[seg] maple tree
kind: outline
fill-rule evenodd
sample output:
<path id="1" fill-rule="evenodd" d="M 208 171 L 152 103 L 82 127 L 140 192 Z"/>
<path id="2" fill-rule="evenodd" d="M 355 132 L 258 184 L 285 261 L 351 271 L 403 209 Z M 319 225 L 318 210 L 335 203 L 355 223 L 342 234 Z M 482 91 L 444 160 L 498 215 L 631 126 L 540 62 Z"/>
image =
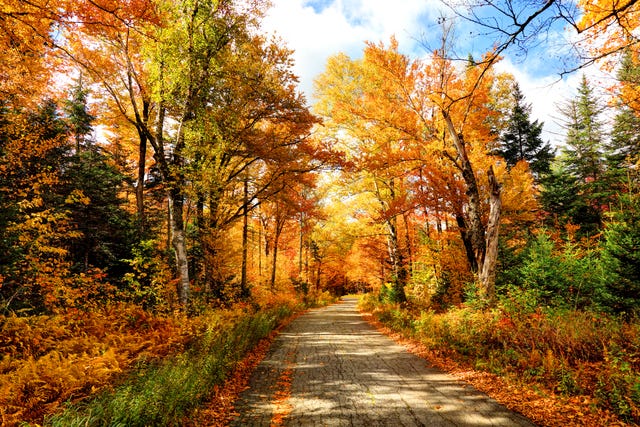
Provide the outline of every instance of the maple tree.
<path id="1" fill-rule="evenodd" d="M 372 191 L 379 200 L 381 218 L 386 214 L 390 262 L 394 265 L 394 252 L 398 247 L 396 219 L 398 215 L 416 208 L 418 202 L 429 203 L 434 211 L 447 211 L 452 207 L 465 246 L 471 269 L 478 272 L 489 299 L 493 298 L 492 285 L 500 207 L 500 191 L 485 147 L 493 139 L 486 118 L 492 116 L 489 106 L 489 85 L 479 77 L 488 71 L 472 63 L 459 75 L 453 65 L 436 52 L 430 62 L 411 61 L 397 51 L 397 44 L 393 39 L 390 46 L 367 44 L 362 61 L 353 61 L 342 54 L 329 60 L 326 73 L 318 79 L 319 111 L 330 118 L 337 133 L 344 134 L 345 145 L 357 154 L 352 155 L 359 170 L 372 175 Z M 482 189 L 491 188 L 492 209 L 485 225 L 483 217 L 483 198 L 471 158 L 488 169 Z M 441 148 L 443 133 L 448 133 L 453 150 Z M 410 176 L 417 185 L 407 192 L 404 182 Z M 396 269 L 395 276 L 407 274 Z M 475 141 L 472 146 L 464 138 Z M 485 255 L 489 244 L 489 257 Z"/>

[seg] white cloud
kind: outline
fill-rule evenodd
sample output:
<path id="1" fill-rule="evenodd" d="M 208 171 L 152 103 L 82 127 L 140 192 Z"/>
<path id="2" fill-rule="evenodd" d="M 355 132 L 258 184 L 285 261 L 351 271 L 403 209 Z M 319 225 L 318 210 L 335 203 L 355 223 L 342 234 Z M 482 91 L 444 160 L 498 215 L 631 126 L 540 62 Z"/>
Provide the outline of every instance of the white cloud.
<path id="1" fill-rule="evenodd" d="M 355 58 L 361 55 L 365 41 L 387 42 L 392 35 L 398 39 L 400 50 L 413 56 L 421 56 L 427 53 L 417 40 L 426 37 L 433 37 L 441 31 L 436 22 L 444 7 L 439 0 L 272 0 L 272 6 L 263 22 L 263 29 L 282 38 L 289 48 L 294 50 L 293 57 L 295 61 L 294 72 L 300 77 L 300 88 L 312 103 L 313 80 L 324 70 L 328 56 L 343 52 Z M 558 30 L 544 35 L 542 49 L 536 49 L 516 63 L 505 59 L 498 64 L 499 70 L 511 72 L 520 84 L 527 101 L 532 104 L 532 118 L 544 122 L 544 138 L 559 146 L 564 140 L 564 132 L 560 124 L 558 106 L 574 96 L 583 72 L 596 87 L 609 85 L 611 81 L 594 67 L 573 73 L 563 79 L 559 75 L 563 65 L 559 62 L 567 54 L 560 49 L 567 46 L 573 35 Z M 467 46 L 481 48 L 487 41 L 476 37 L 467 41 Z M 469 33 L 459 21 L 456 32 L 462 35 Z"/>
<path id="2" fill-rule="evenodd" d="M 433 16 L 440 4 L 438 0 L 417 1 L 413 0 L 326 0 L 322 2 L 315 1 L 315 9 L 308 0 L 272 0 L 273 6 L 268 12 L 263 23 L 263 28 L 281 37 L 294 52 L 295 72 L 300 77 L 300 87 L 310 101 L 312 95 L 313 81 L 324 69 L 328 57 L 341 51 L 353 57 L 359 57 L 366 41 L 378 42 L 382 41 L 387 42 L 391 36 L 396 36 L 402 48 L 408 49 L 415 44 L 415 40 L 422 32 L 422 26 L 426 17 Z"/>
<path id="3" fill-rule="evenodd" d="M 555 146 L 560 146 L 564 144 L 565 136 L 565 131 L 563 127 L 563 117 L 559 110 L 562 105 L 575 98 L 583 75 L 585 75 L 599 102 L 606 105 L 610 96 L 607 90 L 615 82 L 612 76 L 594 65 L 574 72 L 561 79 L 557 69 L 545 76 L 541 75 L 533 76 L 528 70 L 526 62 L 521 64 L 514 64 L 508 59 L 503 59 L 497 66 L 497 70 L 511 73 L 519 83 L 525 97 L 525 102 L 532 104 L 532 120 L 538 120 L 544 122 L 543 139 L 548 140 Z M 610 117 L 600 117 L 605 121 L 610 120 Z"/>

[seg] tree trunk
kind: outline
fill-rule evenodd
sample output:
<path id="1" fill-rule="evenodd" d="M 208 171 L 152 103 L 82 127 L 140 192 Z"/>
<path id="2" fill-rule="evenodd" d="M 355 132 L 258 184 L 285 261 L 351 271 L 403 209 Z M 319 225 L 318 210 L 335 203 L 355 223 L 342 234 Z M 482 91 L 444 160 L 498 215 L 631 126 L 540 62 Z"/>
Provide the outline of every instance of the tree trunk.
<path id="1" fill-rule="evenodd" d="M 201 254 L 204 254 L 205 240 L 206 231 L 207 231 L 206 223 L 204 212 L 205 200 L 205 196 L 202 191 L 198 191 L 196 198 L 196 226 L 197 232 L 196 239 L 200 248 Z M 193 275 L 195 280 L 202 281 L 204 276 L 205 266 L 204 256 L 201 255 L 194 259 L 192 269 L 194 273 Z"/>
<path id="2" fill-rule="evenodd" d="M 395 297 L 398 302 L 406 302 L 406 295 L 404 289 L 407 279 L 407 274 L 404 257 L 399 248 L 396 216 L 384 219 L 388 231 L 387 246 L 392 272 L 392 281 Z M 384 201 L 376 179 L 374 179 L 375 191 L 379 202 L 381 206 L 382 215 L 386 215 L 387 206 Z M 395 199 L 395 190 L 393 178 L 391 179 L 388 185 L 391 200 Z"/>
<path id="3" fill-rule="evenodd" d="M 497 181 L 492 167 L 490 167 L 488 174 L 490 190 L 490 211 L 486 234 L 486 253 L 480 276 L 481 292 L 491 306 L 495 301 L 495 272 L 496 268 L 498 251 L 499 231 L 502 204 L 501 197 L 501 186 Z"/>
<path id="4" fill-rule="evenodd" d="M 403 218 L 405 229 L 405 241 L 407 257 L 406 262 L 407 266 L 408 276 L 411 277 L 413 273 L 413 254 L 412 243 L 409 224 L 408 217 L 408 213 L 403 214 Z"/>
<path id="5" fill-rule="evenodd" d="M 482 222 L 482 216 L 481 201 L 477 181 L 470 161 L 469 160 L 464 141 L 462 135 L 458 134 L 448 113 L 443 110 L 442 114 L 445 120 L 450 135 L 453 141 L 458 157 L 460 163 L 455 165 L 461 170 L 466 187 L 466 194 L 468 198 L 468 205 L 467 214 L 464 218 L 466 233 L 471 245 L 476 262 L 476 269 L 483 265 L 486 251 L 485 228 Z"/>
<path id="6" fill-rule="evenodd" d="M 140 135 L 140 140 L 138 158 L 138 173 L 136 187 L 136 201 L 138 224 L 140 236 L 144 233 L 145 229 L 144 195 L 144 187 L 146 164 L 147 137 L 142 133 Z"/>
<path id="7" fill-rule="evenodd" d="M 276 273 L 278 248 L 279 238 L 280 237 L 284 227 L 285 221 L 284 217 L 281 218 L 278 211 L 275 223 L 274 238 L 273 243 L 272 266 L 270 285 L 271 291 L 275 290 Z"/>
<path id="8" fill-rule="evenodd" d="M 304 232 L 303 234 L 304 226 L 304 213 L 300 211 L 300 221 L 299 246 L 298 275 L 300 280 L 302 279 L 303 263 L 303 242 Z"/>
<path id="9" fill-rule="evenodd" d="M 189 299 L 190 287 L 188 261 L 185 236 L 183 214 L 183 209 L 184 201 L 180 189 L 174 189 L 169 192 L 169 198 L 171 218 L 172 244 L 175 253 L 176 263 L 179 279 L 177 286 L 177 290 L 179 301 L 182 306 L 186 306 Z"/>
<path id="10" fill-rule="evenodd" d="M 240 285 L 243 292 L 247 289 L 247 268 L 248 246 L 248 176 L 245 176 L 244 182 L 243 193 L 243 217 L 242 240 L 242 253 L 241 276 L 241 281 Z"/>
<path id="11" fill-rule="evenodd" d="M 458 226 L 465 251 L 470 268 L 471 272 L 474 274 L 478 274 L 478 266 L 470 234 L 467 229 L 467 227 L 464 216 L 461 214 L 456 214 L 456 222 Z"/>
<path id="12" fill-rule="evenodd" d="M 144 204 L 144 190 L 146 167 L 146 162 L 148 139 L 147 135 L 144 130 L 138 125 L 139 142 L 138 159 L 138 169 L 136 187 L 136 204 L 139 234 L 142 236 L 146 228 L 146 222 Z M 148 127 L 149 115 L 149 102 L 145 100 L 143 103 L 142 119 L 145 127 Z"/>

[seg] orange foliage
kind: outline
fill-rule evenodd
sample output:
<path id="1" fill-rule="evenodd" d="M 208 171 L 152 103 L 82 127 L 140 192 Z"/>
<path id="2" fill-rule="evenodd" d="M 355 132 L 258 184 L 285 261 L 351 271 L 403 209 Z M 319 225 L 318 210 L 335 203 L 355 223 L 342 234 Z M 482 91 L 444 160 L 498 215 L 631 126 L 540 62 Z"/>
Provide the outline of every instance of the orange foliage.
<path id="1" fill-rule="evenodd" d="M 182 350 L 193 332 L 204 327 L 190 321 L 181 326 L 183 320 L 155 316 L 135 306 L 112 306 L 100 311 L 86 312 L 73 310 L 66 313 L 53 316 L 21 317 L 12 316 L 0 318 L 0 351 L 4 356 L 0 363 L 0 415 L 3 425 L 12 426 L 24 421 L 41 422 L 43 415 L 54 412 L 63 402 L 77 400 L 96 393 L 113 382 L 115 377 L 137 362 L 160 358 Z"/>
<path id="2" fill-rule="evenodd" d="M 577 24 L 578 29 L 585 37 L 583 44 L 590 51 L 594 58 L 604 60 L 607 67 L 612 70 L 618 64 L 617 53 L 635 44 L 637 39 L 636 31 L 640 23 L 640 7 L 635 0 L 579 0 L 578 5 L 584 12 Z"/>

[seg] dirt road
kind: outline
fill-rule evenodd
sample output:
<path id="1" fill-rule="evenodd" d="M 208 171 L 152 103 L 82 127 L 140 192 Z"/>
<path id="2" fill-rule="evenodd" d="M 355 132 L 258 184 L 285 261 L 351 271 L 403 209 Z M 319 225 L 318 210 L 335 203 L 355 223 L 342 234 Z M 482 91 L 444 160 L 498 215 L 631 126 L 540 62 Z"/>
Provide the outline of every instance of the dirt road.
<path id="1" fill-rule="evenodd" d="M 531 422 L 507 409 L 480 392 L 444 373 L 428 366 L 424 360 L 410 353 L 373 328 L 361 317 L 356 308 L 356 299 L 345 299 L 341 303 L 309 312 L 293 321 L 275 340 L 270 351 L 251 378 L 249 389 L 242 393 L 235 407 L 239 414 L 232 426 L 267 426 L 274 425 L 301 426 L 534 426 Z"/>

